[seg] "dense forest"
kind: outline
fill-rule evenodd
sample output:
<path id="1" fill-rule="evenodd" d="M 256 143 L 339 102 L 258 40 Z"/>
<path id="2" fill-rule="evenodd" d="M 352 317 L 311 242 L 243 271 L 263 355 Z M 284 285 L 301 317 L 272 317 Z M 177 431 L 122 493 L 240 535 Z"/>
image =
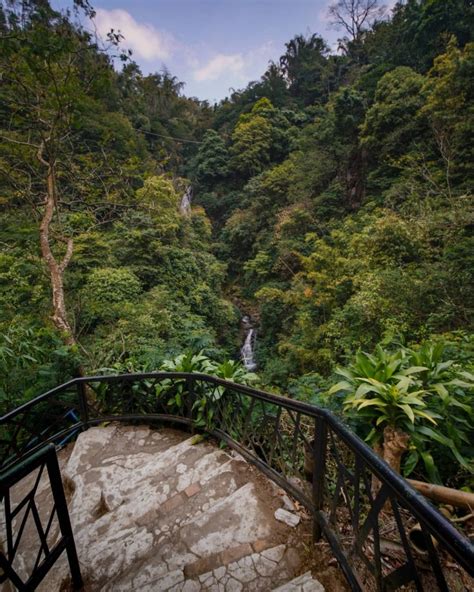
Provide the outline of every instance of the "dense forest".
<path id="1" fill-rule="evenodd" d="M 243 340 L 242 316 L 249 315 L 255 332 L 256 377 L 231 364 L 226 377 L 240 376 L 265 388 L 333 409 L 375 446 L 395 445 L 404 473 L 473 489 L 474 412 L 472 403 L 474 339 L 472 333 L 474 256 L 472 187 L 474 179 L 474 11 L 469 0 L 405 0 L 384 14 L 376 2 L 337 2 L 329 9 L 341 35 L 336 53 L 319 34 L 294 36 L 260 78 L 215 105 L 185 95 L 185 86 L 167 70 L 144 76 L 118 31 L 111 31 L 105 46 L 84 25 L 94 13 L 87 0 L 76 0 L 68 12 L 55 12 L 45 0 L 5 1 L 0 12 L 0 399 L 3 412 L 77 374 L 167 369 L 199 369 L 204 361 L 238 360 Z M 181 202 L 192 190 L 191 207 Z"/>

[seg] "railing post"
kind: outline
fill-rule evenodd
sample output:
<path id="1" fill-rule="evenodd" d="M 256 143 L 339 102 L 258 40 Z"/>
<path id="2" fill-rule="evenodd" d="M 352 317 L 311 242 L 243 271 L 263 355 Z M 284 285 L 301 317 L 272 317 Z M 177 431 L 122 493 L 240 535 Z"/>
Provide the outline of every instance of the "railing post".
<path id="1" fill-rule="evenodd" d="M 312 482 L 313 488 L 313 543 L 320 540 L 322 533 L 321 525 L 318 519 L 318 513 L 323 509 L 324 497 L 324 489 L 326 474 L 327 430 L 327 425 L 324 416 L 318 416 L 315 421 L 315 435 L 313 447 L 313 478 Z"/>
<path id="2" fill-rule="evenodd" d="M 72 529 L 65 496 L 58 462 L 55 450 L 53 448 L 48 455 L 47 468 L 60 529 L 62 535 L 65 541 L 65 548 L 68 559 L 73 587 L 74 591 L 83 589 L 83 582 Z"/>
<path id="3" fill-rule="evenodd" d="M 79 406 L 81 420 L 83 424 L 82 428 L 85 430 L 89 427 L 88 426 L 89 417 L 88 408 L 86 386 L 85 382 L 81 381 L 77 383 L 77 390 L 78 394 Z"/>
<path id="4" fill-rule="evenodd" d="M 194 377 L 188 376 L 186 379 L 187 394 L 186 398 L 187 404 L 187 415 L 188 419 L 192 420 L 193 419 L 192 415 L 193 407 L 195 401 L 195 397 L 194 388 L 195 384 Z"/>

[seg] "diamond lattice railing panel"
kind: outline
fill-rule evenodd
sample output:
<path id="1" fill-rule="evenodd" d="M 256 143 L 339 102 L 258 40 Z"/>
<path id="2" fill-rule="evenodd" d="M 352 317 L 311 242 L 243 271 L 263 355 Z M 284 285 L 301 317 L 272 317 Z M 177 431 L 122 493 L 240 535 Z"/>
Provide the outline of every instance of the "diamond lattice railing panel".
<path id="1" fill-rule="evenodd" d="M 1 502 L 3 519 L 2 524 L 2 540 L 4 540 L 4 552 L 10 566 L 21 580 L 25 583 L 52 552 L 56 544 L 59 532 L 59 527 L 56 506 L 51 497 L 51 493 L 48 487 L 49 480 L 45 462 L 39 468 L 9 489 L 5 494 Z"/>
<path id="2" fill-rule="evenodd" d="M 310 498 L 308 476 L 313 471 L 307 456 L 311 456 L 315 435 L 313 419 L 270 402 L 262 400 L 229 388 L 214 391 L 216 412 L 214 419 L 218 424 L 220 429 L 236 442 L 246 449 L 248 453 L 291 482 L 305 497 Z"/>
<path id="3" fill-rule="evenodd" d="M 129 415 L 145 416 L 156 414 L 172 415 L 185 417 L 190 413 L 190 409 L 185 407 L 185 403 L 188 397 L 187 379 L 175 379 L 163 377 L 157 377 L 133 381 L 125 378 L 111 382 L 92 381 L 85 384 L 85 388 L 89 411 L 89 419 L 98 419 L 102 417 Z"/>
<path id="4" fill-rule="evenodd" d="M 439 554 L 432 542 L 432 538 L 427 531 L 422 535 L 426 548 L 425 554 L 417 552 L 409 540 L 409 534 L 418 522 L 388 484 L 380 482 L 361 458 L 356 456 L 342 440 L 330 431 L 328 441 L 328 453 L 325 509 L 329 523 L 336 533 L 338 540 L 363 588 L 375 585 L 377 590 L 393 590 L 399 588 L 418 590 L 449 590 Z"/>
<path id="5" fill-rule="evenodd" d="M 24 455 L 24 454 L 80 422 L 80 407 L 76 388 L 57 393 L 18 413 L 0 426 L 0 467 L 15 459 Z"/>

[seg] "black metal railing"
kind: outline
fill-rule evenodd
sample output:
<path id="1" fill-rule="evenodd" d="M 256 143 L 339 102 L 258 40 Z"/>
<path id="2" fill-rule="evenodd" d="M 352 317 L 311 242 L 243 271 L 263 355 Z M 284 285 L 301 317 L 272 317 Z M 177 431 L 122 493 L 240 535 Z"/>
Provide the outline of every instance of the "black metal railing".
<path id="1" fill-rule="evenodd" d="M 23 459 L 8 469 L 0 472 L 0 500 L 3 506 L 3 536 L 0 553 L 0 584 L 9 581 L 19 592 L 28 592 L 35 590 L 65 550 L 67 556 L 74 590 L 82 589 L 82 580 L 59 467 L 54 444 L 49 444 Z M 52 504 L 47 504 L 46 513 L 39 505 L 39 489 L 43 479 L 46 483 L 46 488 L 52 495 Z M 23 487 L 19 496 L 15 488 L 21 481 Z M 33 549 L 32 543 L 38 540 L 38 549 Z M 29 561 L 25 559 L 25 553 L 29 554 Z M 29 482 L 23 481 L 28 476 Z"/>
<path id="2" fill-rule="evenodd" d="M 415 590 L 451 590 L 467 588 L 474 573 L 474 547 L 471 542 L 329 411 L 317 407 L 203 374 L 173 373 L 150 373 L 78 378 L 58 387 L 31 401 L 0 418 L 0 466 L 12 466 L 21 458 L 32 453 L 47 442 L 64 442 L 78 432 L 106 421 L 120 421 L 182 424 L 203 430 L 222 440 L 256 466 L 302 504 L 313 517 L 313 531 L 316 540 L 323 536 L 329 543 L 352 589 L 394 590 L 408 585 Z M 415 548 L 410 541 L 410 531 L 417 530 L 418 543 Z"/>

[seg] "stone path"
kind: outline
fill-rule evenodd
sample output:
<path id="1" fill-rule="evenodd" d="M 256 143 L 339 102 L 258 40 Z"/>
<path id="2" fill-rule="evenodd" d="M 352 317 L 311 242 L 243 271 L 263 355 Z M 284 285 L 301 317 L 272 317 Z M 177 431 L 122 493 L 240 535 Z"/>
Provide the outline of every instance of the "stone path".
<path id="1" fill-rule="evenodd" d="M 140 591 L 145 592 L 243 592 L 250 591 L 321 592 L 325 589 L 308 574 L 300 577 L 303 568 L 304 550 L 301 544 L 303 530 L 308 530 L 308 521 L 292 527 L 275 519 L 275 512 L 285 504 L 275 486 L 239 457 L 219 449 L 211 443 L 177 430 L 111 425 L 90 429 L 79 436 L 69 458 L 64 461 L 62 470 L 69 499 L 69 509 L 86 590 L 110 592 Z M 67 577 L 67 566 L 63 557 L 39 589 L 49 592 L 63 590 Z M 22 558 L 26 569 L 29 562 L 27 550 Z"/>

